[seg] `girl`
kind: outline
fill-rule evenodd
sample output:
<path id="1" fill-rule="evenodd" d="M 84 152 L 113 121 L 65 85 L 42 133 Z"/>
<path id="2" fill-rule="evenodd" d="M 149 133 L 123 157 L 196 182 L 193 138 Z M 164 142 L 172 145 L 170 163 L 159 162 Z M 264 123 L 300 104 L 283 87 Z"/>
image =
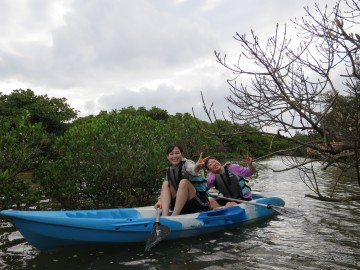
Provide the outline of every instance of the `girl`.
<path id="1" fill-rule="evenodd" d="M 168 161 L 170 162 L 165 179 L 162 185 L 160 197 L 155 205 L 155 208 L 162 208 L 162 216 L 168 216 L 170 208 L 172 211 L 172 216 L 199 212 L 209 210 L 209 202 L 207 192 L 208 191 L 206 179 L 199 173 L 200 169 L 204 167 L 206 159 L 202 159 L 202 152 L 197 163 L 184 157 L 182 147 L 176 144 L 174 144 L 169 146 L 166 153 Z"/>

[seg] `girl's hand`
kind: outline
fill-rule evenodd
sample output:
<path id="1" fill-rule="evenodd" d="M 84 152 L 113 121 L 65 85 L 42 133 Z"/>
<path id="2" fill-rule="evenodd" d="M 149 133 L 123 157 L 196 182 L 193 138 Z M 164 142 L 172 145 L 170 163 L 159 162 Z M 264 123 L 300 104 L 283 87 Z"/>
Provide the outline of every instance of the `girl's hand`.
<path id="1" fill-rule="evenodd" d="M 196 169 L 199 170 L 205 166 L 205 162 L 211 157 L 209 156 L 205 158 L 202 157 L 203 153 L 204 152 L 201 152 L 198 160 L 195 166 L 196 166 Z"/>
<path id="2" fill-rule="evenodd" d="M 252 163 L 253 163 L 253 158 L 250 156 L 248 150 L 247 153 L 245 157 L 245 160 L 248 165 L 249 169 L 250 167 L 250 172 L 253 173 L 255 173 L 256 170 Z"/>
<path id="3" fill-rule="evenodd" d="M 252 157 L 250 156 L 248 150 L 247 153 L 245 157 L 245 160 L 246 162 L 249 166 L 252 165 L 253 161 Z"/>

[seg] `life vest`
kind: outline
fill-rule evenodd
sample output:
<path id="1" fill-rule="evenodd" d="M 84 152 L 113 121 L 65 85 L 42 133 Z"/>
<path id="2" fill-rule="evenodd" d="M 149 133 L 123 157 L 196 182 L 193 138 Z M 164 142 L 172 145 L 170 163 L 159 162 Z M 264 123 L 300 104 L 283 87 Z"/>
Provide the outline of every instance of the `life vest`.
<path id="1" fill-rule="evenodd" d="M 221 192 L 224 197 L 239 199 L 239 198 L 244 199 L 244 195 L 251 191 L 251 188 L 245 183 L 249 182 L 243 178 L 232 173 L 227 164 L 227 165 L 224 166 L 224 172 L 220 174 L 216 174 L 215 177 L 215 188 Z"/>
<path id="2" fill-rule="evenodd" d="M 169 182 L 170 186 L 171 184 L 177 192 L 180 180 L 184 179 L 188 179 L 194 186 L 197 192 L 202 193 L 206 192 L 208 191 L 207 182 L 204 176 L 200 175 L 197 176 L 193 175 L 186 171 L 185 166 L 185 162 L 187 161 L 182 161 L 179 165 L 174 167 L 175 166 L 170 165 L 167 170 L 167 178 Z"/>

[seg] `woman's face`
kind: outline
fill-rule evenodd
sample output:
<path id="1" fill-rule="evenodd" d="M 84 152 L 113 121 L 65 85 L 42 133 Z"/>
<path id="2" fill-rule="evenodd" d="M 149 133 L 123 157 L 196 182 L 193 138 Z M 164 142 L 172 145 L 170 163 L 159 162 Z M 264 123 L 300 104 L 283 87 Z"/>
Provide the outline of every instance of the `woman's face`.
<path id="1" fill-rule="evenodd" d="M 221 171 L 221 165 L 219 161 L 215 159 L 209 159 L 207 163 L 208 170 L 211 172 L 215 173 Z"/>
<path id="2" fill-rule="evenodd" d="M 172 165 L 176 165 L 180 164 L 180 163 L 182 160 L 183 159 L 183 155 L 178 147 L 174 147 L 174 148 L 167 156 L 167 158 Z"/>

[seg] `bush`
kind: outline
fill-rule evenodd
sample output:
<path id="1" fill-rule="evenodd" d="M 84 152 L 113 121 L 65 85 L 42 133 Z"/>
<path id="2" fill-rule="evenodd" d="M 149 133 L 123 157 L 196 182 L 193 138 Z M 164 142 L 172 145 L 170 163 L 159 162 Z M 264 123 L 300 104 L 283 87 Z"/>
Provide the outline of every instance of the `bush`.
<path id="1" fill-rule="evenodd" d="M 47 192 L 49 197 L 58 201 L 64 207 L 68 209 L 95 208 L 120 207 L 133 207 L 154 204 L 161 187 L 162 179 L 165 174 L 166 163 L 165 154 L 166 148 L 171 141 L 170 132 L 165 124 L 145 116 L 123 114 L 115 111 L 109 113 L 102 113 L 93 119 L 72 127 L 60 138 L 54 146 L 54 150 L 60 158 L 55 161 L 44 162 L 36 172 L 35 177 Z"/>
<path id="2" fill-rule="evenodd" d="M 27 110 L 24 110 L 15 116 L 0 116 L 0 205 L 0 209 L 3 208 L 27 206 L 33 205 L 40 198 L 41 190 L 28 179 L 25 181 L 19 176 L 24 172 L 33 170 L 40 162 L 44 155 L 44 146 L 49 145 L 49 137 L 40 123 L 32 124 L 29 121 L 29 114 Z"/>

